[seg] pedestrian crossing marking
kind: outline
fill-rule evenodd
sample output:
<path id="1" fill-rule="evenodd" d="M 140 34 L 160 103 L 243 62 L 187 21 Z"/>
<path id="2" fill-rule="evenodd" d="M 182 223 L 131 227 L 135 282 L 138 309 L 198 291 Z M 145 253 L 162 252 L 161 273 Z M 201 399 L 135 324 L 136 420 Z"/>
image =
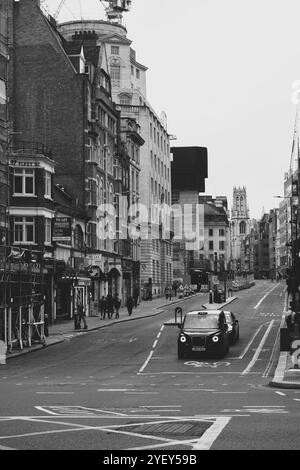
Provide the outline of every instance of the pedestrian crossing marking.
<path id="1" fill-rule="evenodd" d="M 113 415 L 124 416 L 124 414 L 105 410 L 90 408 L 85 407 L 81 406 L 68 406 L 61 405 L 57 406 L 35 406 L 35 408 L 46 413 L 54 416 L 83 417 L 93 417 L 105 414 Z"/>

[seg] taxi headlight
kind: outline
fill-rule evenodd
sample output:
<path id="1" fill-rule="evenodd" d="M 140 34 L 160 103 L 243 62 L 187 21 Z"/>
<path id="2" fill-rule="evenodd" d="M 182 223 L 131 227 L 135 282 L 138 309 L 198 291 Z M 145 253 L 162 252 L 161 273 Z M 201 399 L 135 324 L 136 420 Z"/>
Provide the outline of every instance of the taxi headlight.
<path id="1" fill-rule="evenodd" d="M 213 342 L 216 343 L 219 341 L 219 337 L 218 336 L 214 336 L 212 339 Z"/>
<path id="2" fill-rule="evenodd" d="M 188 340 L 187 339 L 185 336 L 181 336 L 180 339 L 181 342 L 184 343 Z"/>

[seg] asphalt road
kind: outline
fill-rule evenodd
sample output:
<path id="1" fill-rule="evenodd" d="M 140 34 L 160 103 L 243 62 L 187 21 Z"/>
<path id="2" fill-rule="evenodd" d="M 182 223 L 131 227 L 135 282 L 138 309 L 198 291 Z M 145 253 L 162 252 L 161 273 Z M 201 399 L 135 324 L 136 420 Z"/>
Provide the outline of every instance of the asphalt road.
<path id="1" fill-rule="evenodd" d="M 74 338 L 56 346 L 10 360 L 5 366 L 0 366 L 1 403 L 0 408 L 0 449 L 55 450 L 59 449 L 94 450 L 175 450 L 228 449 L 267 450 L 300 449 L 299 422 L 300 393 L 296 390 L 279 390 L 268 386 L 278 358 L 277 343 L 285 299 L 285 285 L 259 280 L 252 289 L 238 293 L 238 299 L 226 308 L 237 314 L 240 324 L 240 340 L 223 359 L 193 357 L 179 361 L 177 357 L 177 327 L 164 325 L 174 316 L 174 305 L 158 316 L 118 324 Z M 198 309 L 208 299 L 206 295 L 188 299 L 182 304 L 184 311 Z"/>

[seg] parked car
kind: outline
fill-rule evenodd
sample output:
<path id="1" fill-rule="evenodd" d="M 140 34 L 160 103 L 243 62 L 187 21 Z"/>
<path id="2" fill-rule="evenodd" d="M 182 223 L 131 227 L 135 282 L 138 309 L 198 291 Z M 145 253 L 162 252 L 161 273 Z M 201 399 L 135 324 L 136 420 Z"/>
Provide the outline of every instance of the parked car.
<path id="1" fill-rule="evenodd" d="M 199 311 L 191 311 L 185 315 L 183 323 L 179 325 L 180 331 L 178 338 L 178 360 L 186 357 L 194 352 L 202 352 L 216 354 L 219 356 L 224 356 L 229 350 L 230 343 L 229 332 L 229 328 L 223 311 L 217 310 L 203 310 Z"/>
<path id="2" fill-rule="evenodd" d="M 239 322 L 235 315 L 232 312 L 228 311 L 224 311 L 227 323 L 228 323 L 229 327 L 230 344 L 235 344 L 239 339 Z"/>

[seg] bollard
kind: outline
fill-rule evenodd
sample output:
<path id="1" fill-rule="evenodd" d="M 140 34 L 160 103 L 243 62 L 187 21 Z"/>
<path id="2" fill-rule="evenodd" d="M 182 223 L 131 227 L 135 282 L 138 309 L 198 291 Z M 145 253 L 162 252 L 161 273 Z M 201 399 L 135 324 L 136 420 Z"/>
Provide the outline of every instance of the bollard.
<path id="1" fill-rule="evenodd" d="M 213 294 L 212 290 L 210 290 L 209 295 L 209 303 L 212 304 L 213 302 Z"/>

